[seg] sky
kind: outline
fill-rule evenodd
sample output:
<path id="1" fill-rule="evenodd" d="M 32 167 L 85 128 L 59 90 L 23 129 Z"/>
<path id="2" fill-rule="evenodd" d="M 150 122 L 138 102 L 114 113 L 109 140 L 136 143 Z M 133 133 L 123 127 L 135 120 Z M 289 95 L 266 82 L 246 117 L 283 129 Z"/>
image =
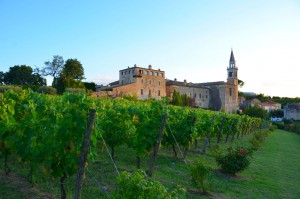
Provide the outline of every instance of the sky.
<path id="1" fill-rule="evenodd" d="M 238 70 L 238 78 L 246 83 L 240 90 L 246 92 L 262 93 L 266 95 L 285 97 L 300 97 L 300 0 L 294 0 L 184 0 L 77 0 L 0 0 L 0 71 L 7 72 L 11 66 L 24 64 L 29 66 L 43 68 L 45 61 L 51 61 L 54 55 L 63 56 L 64 60 L 75 58 L 82 63 L 87 81 L 105 85 L 113 81 L 118 80 L 119 70 L 136 65 L 140 67 L 147 67 L 151 64 L 153 68 L 165 71 L 166 78 L 197 83 L 219 81 L 226 81 L 231 48 L 233 50 Z M 50 86 L 53 80 L 48 76 L 47 82 Z"/>

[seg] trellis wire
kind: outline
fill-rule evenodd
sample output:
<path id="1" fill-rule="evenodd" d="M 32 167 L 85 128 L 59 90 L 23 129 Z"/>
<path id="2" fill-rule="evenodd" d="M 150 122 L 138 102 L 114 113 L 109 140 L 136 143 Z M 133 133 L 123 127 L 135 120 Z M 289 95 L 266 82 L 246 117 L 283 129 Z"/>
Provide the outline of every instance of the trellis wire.
<path id="1" fill-rule="evenodd" d="M 120 174 L 114 161 L 110 153 L 105 141 L 102 135 L 100 130 L 99 129 L 97 124 L 96 123 L 95 121 L 96 130 L 97 129 L 105 146 L 107 151 L 114 166 L 116 171 L 118 174 L 119 176 Z"/>
<path id="2" fill-rule="evenodd" d="M 175 137 L 172 131 L 172 130 L 169 125 L 167 121 L 166 124 L 167 124 L 169 128 L 173 138 L 175 142 L 177 147 L 179 150 L 184 162 L 185 162 L 186 166 L 189 167 L 185 159 L 181 150 Z"/>

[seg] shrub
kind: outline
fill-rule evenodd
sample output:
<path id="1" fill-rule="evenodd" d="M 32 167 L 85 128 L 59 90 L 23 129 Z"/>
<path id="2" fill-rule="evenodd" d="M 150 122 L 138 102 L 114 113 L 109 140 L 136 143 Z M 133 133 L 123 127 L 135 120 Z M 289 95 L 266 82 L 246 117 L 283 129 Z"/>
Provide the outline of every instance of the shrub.
<path id="1" fill-rule="evenodd" d="M 239 147 L 233 148 L 234 147 L 229 147 L 227 153 L 222 155 L 222 154 L 216 157 L 217 164 L 219 165 L 224 173 L 233 174 L 235 174 L 242 171 L 247 168 L 250 164 L 250 160 L 252 153 L 253 152 L 249 149 L 243 147 Z"/>
<path id="2" fill-rule="evenodd" d="M 163 186 L 159 181 L 156 181 L 152 179 L 147 178 L 145 172 L 140 170 L 138 171 L 133 173 L 123 172 L 121 174 L 117 179 L 117 190 L 113 191 L 112 198 L 116 198 L 116 199 L 120 198 L 125 199 L 155 199 L 160 198 L 162 199 L 185 198 L 185 193 L 184 195 L 185 190 L 182 188 L 177 188 L 177 190 L 168 193 L 168 189 Z"/>
<path id="3" fill-rule="evenodd" d="M 5 85 L 1 85 L 0 88 L 0 93 L 2 93 L 7 90 L 15 90 L 13 91 L 18 92 L 22 91 L 22 88 L 18 86 Z"/>
<path id="4" fill-rule="evenodd" d="M 86 93 L 86 92 L 85 88 L 65 88 L 65 92 L 72 93 Z"/>
<path id="5" fill-rule="evenodd" d="M 45 94 L 49 94 L 53 95 L 56 94 L 56 89 L 52 87 L 44 86 L 42 87 L 40 87 L 37 91 L 37 92 Z"/>
<path id="6" fill-rule="evenodd" d="M 192 166 L 191 166 L 190 170 L 190 174 L 192 178 L 192 184 L 198 189 L 202 190 L 203 193 L 206 193 L 207 187 L 207 186 L 205 183 L 205 181 L 207 177 L 211 170 L 211 168 L 203 163 L 204 162 L 198 161 Z"/>

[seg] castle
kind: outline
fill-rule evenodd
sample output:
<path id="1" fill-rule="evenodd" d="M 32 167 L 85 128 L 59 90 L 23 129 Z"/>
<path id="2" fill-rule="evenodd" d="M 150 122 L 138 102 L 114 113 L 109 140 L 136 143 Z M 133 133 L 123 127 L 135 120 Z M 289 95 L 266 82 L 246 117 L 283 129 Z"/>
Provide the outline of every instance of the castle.
<path id="1" fill-rule="evenodd" d="M 201 83 L 189 83 L 185 80 L 182 82 L 175 80 L 177 79 L 171 80 L 165 79 L 165 72 L 159 69 L 153 69 L 150 64 L 147 68 L 139 67 L 135 65 L 119 71 L 119 81 L 113 82 L 106 86 L 97 86 L 97 92 L 93 93 L 92 96 L 97 97 L 103 97 L 107 96 L 113 98 L 120 97 L 124 95 L 133 95 L 142 100 L 151 98 L 162 99 L 160 98 L 166 96 L 172 99 L 174 91 L 176 91 L 182 94 L 189 96 L 191 103 L 194 107 L 197 107 L 219 111 L 222 110 L 229 113 L 235 113 L 238 108 L 238 68 L 237 68 L 233 52 L 231 49 L 229 64 L 227 68 L 227 82 L 222 81 Z"/>

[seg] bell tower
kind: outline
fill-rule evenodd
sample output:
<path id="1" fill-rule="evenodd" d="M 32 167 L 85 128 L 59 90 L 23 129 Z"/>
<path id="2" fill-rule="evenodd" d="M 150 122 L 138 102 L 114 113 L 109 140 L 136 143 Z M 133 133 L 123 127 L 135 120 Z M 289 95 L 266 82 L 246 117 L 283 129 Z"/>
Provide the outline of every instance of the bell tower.
<path id="1" fill-rule="evenodd" d="M 227 68 L 228 73 L 227 76 L 227 82 L 228 84 L 232 84 L 236 86 L 238 85 L 238 76 L 237 71 L 238 73 L 238 68 L 237 68 L 233 52 L 232 48 L 231 51 L 231 53 L 229 62 L 229 66 Z"/>

